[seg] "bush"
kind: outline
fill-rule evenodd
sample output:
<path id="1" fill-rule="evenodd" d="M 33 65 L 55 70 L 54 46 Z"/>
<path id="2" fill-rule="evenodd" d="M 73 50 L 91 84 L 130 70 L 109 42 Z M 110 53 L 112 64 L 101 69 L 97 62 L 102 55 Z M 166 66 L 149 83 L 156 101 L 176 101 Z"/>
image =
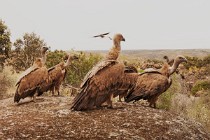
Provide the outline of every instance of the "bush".
<path id="1" fill-rule="evenodd" d="M 6 70 L 4 70 L 4 71 L 0 73 L 0 99 L 1 99 L 11 96 L 11 95 L 7 92 L 12 90 L 9 89 L 13 86 L 14 81 L 11 76 L 11 72 Z"/>
<path id="2" fill-rule="evenodd" d="M 172 100 L 174 96 L 174 94 L 179 92 L 181 89 L 181 85 L 180 87 L 178 80 L 177 81 L 177 76 L 176 74 L 172 76 L 172 80 L 173 79 L 171 87 L 165 92 L 159 96 L 158 101 L 157 107 L 163 109 L 169 110 L 171 108 L 172 104 Z"/>
<path id="3" fill-rule="evenodd" d="M 194 85 L 191 91 L 194 96 L 198 91 L 205 90 L 210 90 L 210 81 L 198 81 L 195 85 L 195 87 Z"/>
<path id="4" fill-rule="evenodd" d="M 58 50 L 56 50 L 52 52 L 50 51 L 48 52 L 46 62 L 46 66 L 49 68 L 54 66 L 58 64 L 59 64 L 59 63 L 64 61 L 64 57 L 66 56 L 66 52 L 64 51 Z"/>
<path id="5" fill-rule="evenodd" d="M 83 79 L 84 77 L 93 66 L 103 58 L 99 55 L 90 53 L 91 54 L 87 54 L 83 52 L 80 52 L 79 56 L 79 60 L 77 61 L 73 61 L 71 65 L 68 68 L 67 76 L 66 77 L 66 81 L 67 83 L 75 86 L 79 86 L 79 85 Z"/>
<path id="6" fill-rule="evenodd" d="M 210 64 L 210 55 L 207 56 L 202 59 L 201 59 L 197 57 L 192 57 L 186 56 L 186 57 L 188 61 L 188 63 L 184 63 L 183 65 L 188 69 L 193 66 L 194 67 L 195 67 L 199 68 L 204 67 L 209 64 Z"/>
<path id="7" fill-rule="evenodd" d="M 210 95 L 206 95 L 208 96 L 195 97 L 198 99 L 194 100 L 193 104 L 190 105 L 192 106 L 188 106 L 187 109 L 186 116 L 188 116 L 190 118 L 194 119 L 203 124 L 208 131 L 210 131 L 210 103 L 209 105 L 210 101 Z"/>

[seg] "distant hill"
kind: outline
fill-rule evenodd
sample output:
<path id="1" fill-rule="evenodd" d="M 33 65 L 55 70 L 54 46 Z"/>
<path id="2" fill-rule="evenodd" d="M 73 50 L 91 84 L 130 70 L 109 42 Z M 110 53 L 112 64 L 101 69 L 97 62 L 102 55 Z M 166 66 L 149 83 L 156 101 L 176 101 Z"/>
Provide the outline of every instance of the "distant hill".
<path id="1" fill-rule="evenodd" d="M 182 49 L 176 50 L 169 49 L 165 50 L 122 50 L 122 55 L 128 56 L 131 57 L 138 57 L 142 59 L 162 59 L 166 54 L 169 58 L 173 58 L 178 55 L 190 56 L 193 57 L 193 56 L 197 57 L 202 58 L 208 55 L 210 55 L 210 49 Z M 92 51 L 85 51 L 87 52 L 98 53 L 103 55 L 107 53 L 109 51 L 107 50 L 96 50 Z"/>

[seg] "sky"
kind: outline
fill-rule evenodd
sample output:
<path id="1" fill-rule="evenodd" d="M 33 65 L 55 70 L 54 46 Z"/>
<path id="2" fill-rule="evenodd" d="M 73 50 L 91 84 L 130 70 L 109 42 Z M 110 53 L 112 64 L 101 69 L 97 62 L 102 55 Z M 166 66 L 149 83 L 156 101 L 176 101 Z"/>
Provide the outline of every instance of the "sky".
<path id="1" fill-rule="evenodd" d="M 0 19 L 2 19 L 11 31 L 11 38 L 12 42 L 21 37 L 26 33 L 34 32 L 50 46 L 52 50 L 58 49 L 64 50 L 68 50 L 72 49 L 77 50 L 108 50 L 112 45 L 112 41 L 107 38 L 93 38 L 92 36 L 102 33 L 109 32 L 111 37 L 117 33 L 121 33 L 124 37 L 126 41 L 121 44 L 122 50 L 145 49 L 210 49 L 210 0 L 0 0 Z"/>

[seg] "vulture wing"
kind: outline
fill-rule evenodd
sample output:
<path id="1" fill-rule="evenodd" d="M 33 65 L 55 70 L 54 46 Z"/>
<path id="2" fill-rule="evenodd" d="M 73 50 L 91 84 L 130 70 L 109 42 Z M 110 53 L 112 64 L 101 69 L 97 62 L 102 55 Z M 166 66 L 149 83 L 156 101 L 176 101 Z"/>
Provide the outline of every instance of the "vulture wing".
<path id="1" fill-rule="evenodd" d="M 140 74 L 138 77 L 135 88 L 131 91 L 130 92 L 127 96 L 125 100 L 127 102 L 133 101 L 137 101 L 141 99 L 150 100 L 151 98 L 155 98 L 159 96 L 160 94 L 164 92 L 169 88 L 171 84 L 171 80 L 166 76 L 165 76 L 158 72 L 147 72 Z"/>
<path id="2" fill-rule="evenodd" d="M 39 88 L 39 86 L 43 83 L 47 82 L 48 80 L 48 75 L 47 68 L 43 67 L 39 68 L 38 68 L 32 71 L 26 75 L 18 82 L 17 86 L 18 86 L 16 91 L 14 100 L 15 102 L 19 102 L 20 99 L 23 98 L 30 96 L 33 96 L 35 93 L 37 88 Z"/>
<path id="3" fill-rule="evenodd" d="M 75 110 L 81 110 L 92 109 L 92 108 L 101 106 L 102 104 L 108 100 L 113 91 L 117 89 L 121 86 L 121 82 L 122 76 L 124 72 L 124 65 L 115 61 L 101 61 L 103 62 L 97 64 L 86 76 L 81 86 L 81 90 L 77 95 L 74 100 L 71 108 Z"/>
<path id="4" fill-rule="evenodd" d="M 27 70 L 23 72 L 17 81 L 15 85 L 16 87 L 18 85 L 23 78 L 32 72 L 38 69 L 38 67 L 35 67 L 33 66 L 27 69 Z"/>
<path id="5" fill-rule="evenodd" d="M 51 70 L 55 69 L 55 66 L 48 68 L 48 72 L 53 71 Z"/>
<path id="6" fill-rule="evenodd" d="M 84 79 L 80 86 L 81 88 L 84 87 L 87 82 L 95 75 L 100 71 L 103 69 L 104 69 L 114 64 L 118 63 L 118 61 L 114 60 L 104 60 L 100 62 L 96 65 L 88 72 L 84 78 Z"/>
<path id="7" fill-rule="evenodd" d="M 49 89 L 55 85 L 57 79 L 59 79 L 62 74 L 62 70 L 61 67 L 57 67 L 56 66 L 52 67 L 48 69 L 48 73 L 49 81 L 45 83 L 43 83 L 41 84 L 38 92 L 38 96 L 42 95 L 44 91 L 45 92 L 49 90 Z"/>
<path id="8" fill-rule="evenodd" d="M 124 97 L 127 95 L 128 91 L 134 88 L 135 86 L 136 80 L 137 82 L 138 76 L 139 74 L 134 72 L 132 73 L 129 72 L 131 71 L 127 72 L 129 71 L 124 71 L 126 72 L 122 78 L 121 82 L 121 86 L 116 90 L 113 92 L 113 97 L 115 97 L 119 95 L 120 95 Z"/>

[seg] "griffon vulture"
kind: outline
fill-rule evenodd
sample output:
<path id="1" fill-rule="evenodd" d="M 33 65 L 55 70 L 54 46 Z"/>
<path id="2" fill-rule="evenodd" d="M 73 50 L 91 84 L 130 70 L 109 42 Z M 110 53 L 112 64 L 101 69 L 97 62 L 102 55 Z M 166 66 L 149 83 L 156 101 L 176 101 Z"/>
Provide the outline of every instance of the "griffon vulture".
<path id="1" fill-rule="evenodd" d="M 113 38 L 113 46 L 107 55 L 106 58 L 93 67 L 86 75 L 80 87 L 80 91 L 74 99 L 73 103 L 72 104 L 71 109 L 79 111 L 80 110 L 86 110 L 95 108 L 100 107 L 105 101 L 108 105 L 108 107 L 112 108 L 112 103 L 111 99 L 113 95 L 113 94 L 112 90 L 116 90 L 121 84 L 122 75 L 124 74 L 124 64 L 118 62 L 117 59 L 119 55 L 121 50 L 121 46 L 120 45 L 121 41 L 125 41 L 124 37 L 120 34 L 116 34 Z"/>
<path id="2" fill-rule="evenodd" d="M 27 69 L 19 79 L 16 84 L 17 87 L 16 90 L 14 98 L 14 102 L 18 102 L 17 103 L 21 100 L 19 99 L 23 99 L 26 97 L 33 97 L 34 102 L 35 100 L 35 96 L 34 96 L 37 90 L 42 83 L 48 82 L 48 73 L 47 69 L 44 64 L 45 64 L 46 58 L 46 52 L 48 49 L 47 47 L 43 47 L 41 51 L 42 57 L 43 58 L 38 58 L 36 59 L 31 67 Z"/>
<path id="3" fill-rule="evenodd" d="M 48 71 L 49 81 L 47 83 L 43 83 L 38 90 L 38 96 L 42 95 L 43 93 L 48 91 L 48 90 L 52 91 L 52 95 L 54 95 L 54 92 L 57 92 L 59 96 L 60 95 L 60 91 L 59 91 L 61 83 L 62 83 L 65 78 L 67 71 L 67 66 L 69 66 L 71 62 L 72 61 L 76 59 L 77 59 L 79 58 L 75 55 L 70 55 L 69 53 L 66 63 L 62 62 L 61 62 L 58 64 L 48 69 Z"/>
<path id="4" fill-rule="evenodd" d="M 141 99 L 147 100 L 149 102 L 149 106 L 152 107 L 152 105 L 155 109 L 156 105 L 156 100 L 157 100 L 159 95 L 166 91 L 170 86 L 172 82 L 170 75 L 173 74 L 179 65 L 179 64 L 183 62 L 187 62 L 187 60 L 185 57 L 181 56 L 177 56 L 175 59 L 173 64 L 171 68 L 167 63 L 164 63 L 163 67 L 158 71 L 150 71 L 139 74 L 135 87 L 131 90 L 129 92 L 125 99 L 126 102 L 137 101 Z"/>

